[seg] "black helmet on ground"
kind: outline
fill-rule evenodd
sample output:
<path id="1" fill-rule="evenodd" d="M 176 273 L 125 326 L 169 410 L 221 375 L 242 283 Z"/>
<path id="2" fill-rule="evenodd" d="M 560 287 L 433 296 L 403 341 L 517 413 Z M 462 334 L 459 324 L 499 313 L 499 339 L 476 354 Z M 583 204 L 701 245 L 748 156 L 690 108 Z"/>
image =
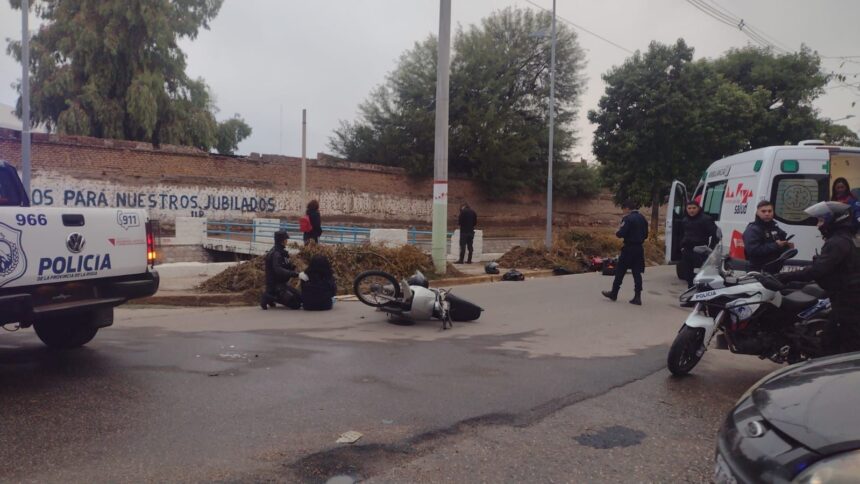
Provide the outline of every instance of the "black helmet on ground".
<path id="1" fill-rule="evenodd" d="M 499 266 L 497 262 L 493 261 L 488 263 L 485 266 L 485 272 L 488 274 L 499 274 Z"/>
<path id="2" fill-rule="evenodd" d="M 502 277 L 502 281 L 523 281 L 525 277 L 521 272 L 515 269 L 511 269 L 505 273 Z"/>

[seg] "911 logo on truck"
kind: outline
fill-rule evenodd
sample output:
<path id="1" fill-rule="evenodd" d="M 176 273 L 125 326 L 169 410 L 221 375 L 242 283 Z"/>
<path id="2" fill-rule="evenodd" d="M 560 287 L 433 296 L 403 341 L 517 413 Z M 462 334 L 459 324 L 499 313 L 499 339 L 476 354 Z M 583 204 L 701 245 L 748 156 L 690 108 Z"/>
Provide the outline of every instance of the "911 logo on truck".
<path id="1" fill-rule="evenodd" d="M 121 210 L 117 210 L 117 224 L 125 230 L 127 230 L 132 227 L 140 227 L 140 219 L 138 214 L 133 212 L 124 212 Z"/>
<path id="2" fill-rule="evenodd" d="M 26 255 L 21 248 L 21 240 L 22 232 L 0 222 L 0 287 L 23 276 L 27 268 L 27 262 Z"/>

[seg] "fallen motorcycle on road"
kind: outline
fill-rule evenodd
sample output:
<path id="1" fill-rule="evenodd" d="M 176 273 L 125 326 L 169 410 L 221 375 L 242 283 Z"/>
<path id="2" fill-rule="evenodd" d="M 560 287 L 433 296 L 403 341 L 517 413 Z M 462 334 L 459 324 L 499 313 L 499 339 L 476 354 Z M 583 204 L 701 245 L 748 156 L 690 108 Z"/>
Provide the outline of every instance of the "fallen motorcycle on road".
<path id="1" fill-rule="evenodd" d="M 454 320 L 459 322 L 476 320 L 481 316 L 482 308 L 453 294 L 447 289 L 429 288 L 429 282 L 419 270 L 412 277 L 399 281 L 392 275 L 384 271 L 373 270 L 360 273 L 354 281 L 354 292 L 359 301 L 386 313 L 394 324 L 411 325 L 418 321 L 435 319 L 442 320 L 442 329 L 452 328 Z"/>

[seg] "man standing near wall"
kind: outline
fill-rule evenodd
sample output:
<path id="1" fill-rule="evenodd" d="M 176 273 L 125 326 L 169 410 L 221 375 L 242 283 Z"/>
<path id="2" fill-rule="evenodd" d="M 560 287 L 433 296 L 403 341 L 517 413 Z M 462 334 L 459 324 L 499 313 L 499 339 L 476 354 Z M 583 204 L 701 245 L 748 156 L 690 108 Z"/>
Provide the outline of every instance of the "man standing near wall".
<path id="1" fill-rule="evenodd" d="M 460 249 L 459 255 L 458 264 L 463 264 L 466 250 L 468 247 L 468 257 L 465 263 L 472 264 L 473 244 L 475 233 L 475 228 L 477 224 L 477 214 L 467 203 L 463 203 L 460 208 L 458 223 L 460 231 L 459 245 Z"/>

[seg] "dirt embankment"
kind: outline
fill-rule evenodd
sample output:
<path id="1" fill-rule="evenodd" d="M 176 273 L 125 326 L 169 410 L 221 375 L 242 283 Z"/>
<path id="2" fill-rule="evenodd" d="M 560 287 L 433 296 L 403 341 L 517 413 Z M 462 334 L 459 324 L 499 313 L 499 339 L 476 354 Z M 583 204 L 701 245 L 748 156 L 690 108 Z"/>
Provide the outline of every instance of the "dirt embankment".
<path id="1" fill-rule="evenodd" d="M 320 245 L 302 246 L 298 254 L 290 258 L 300 271 L 304 269 L 312 256 L 318 254 L 325 255 L 330 261 L 337 282 L 339 294 L 349 294 L 353 292 L 353 283 L 356 276 L 365 270 L 383 270 L 399 278 L 408 276 L 419 270 L 431 279 L 440 277 L 434 272 L 431 257 L 415 246 L 408 245 L 398 248 L 391 248 L 366 244 L 357 246 L 335 245 Z M 265 287 L 264 257 L 260 256 L 229 268 L 203 282 L 197 289 L 209 293 L 241 293 L 248 302 L 258 301 Z M 462 274 L 449 263 L 446 277 L 455 277 Z M 297 285 L 298 280 L 292 282 Z"/>
<path id="2" fill-rule="evenodd" d="M 515 246 L 506 253 L 497 261 L 501 267 L 508 268 L 531 269 L 553 269 L 561 266 L 571 272 L 585 272 L 589 270 L 589 260 L 593 257 L 616 257 L 622 248 L 622 241 L 614 236 L 614 232 L 607 230 L 566 229 L 562 231 L 554 237 L 553 246 L 548 251 L 542 243 L 535 243 L 527 247 Z M 648 239 L 644 245 L 646 265 L 658 265 L 662 263 L 664 256 L 664 242 Z"/>

